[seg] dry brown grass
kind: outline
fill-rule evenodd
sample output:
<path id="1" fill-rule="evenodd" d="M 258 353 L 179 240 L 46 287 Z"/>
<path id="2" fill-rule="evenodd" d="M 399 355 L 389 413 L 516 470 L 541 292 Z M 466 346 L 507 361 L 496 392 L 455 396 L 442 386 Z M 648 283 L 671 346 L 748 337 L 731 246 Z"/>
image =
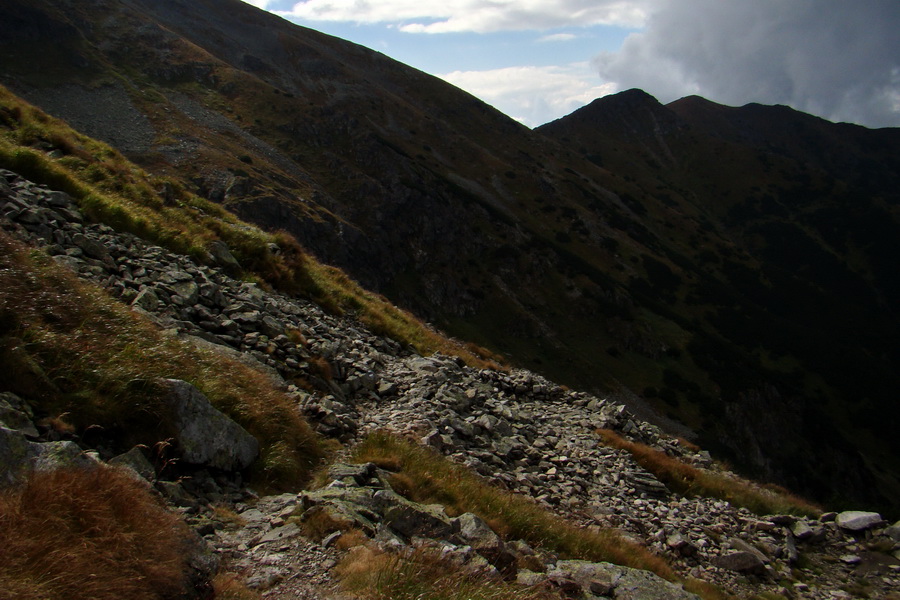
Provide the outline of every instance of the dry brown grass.
<path id="1" fill-rule="evenodd" d="M 606 445 L 628 451 L 642 467 L 650 472 L 675 492 L 690 496 L 706 496 L 726 500 L 736 506 L 743 507 L 759 515 L 786 513 L 816 517 L 823 512 L 821 508 L 783 489 L 772 486 L 761 486 L 739 478 L 696 468 L 666 454 L 643 444 L 628 441 L 612 430 L 602 429 L 597 431 Z"/>
<path id="2" fill-rule="evenodd" d="M 321 356 L 312 356 L 307 361 L 309 365 L 310 373 L 319 377 L 326 381 L 333 381 L 333 371 L 330 362 L 325 358 Z"/>
<path id="3" fill-rule="evenodd" d="M 260 600 L 260 594 L 246 587 L 242 580 L 238 575 L 231 573 L 219 573 L 213 578 L 212 582 L 215 600 Z"/>
<path id="4" fill-rule="evenodd" d="M 350 550 L 337 569 L 343 587 L 363 598 L 373 600 L 560 600 L 560 595 L 544 589 L 522 587 L 485 575 L 479 575 L 447 561 L 441 559 L 426 551 L 418 551 L 408 556 L 389 555 L 367 546 L 358 546 Z"/>
<path id="5" fill-rule="evenodd" d="M 304 533 L 307 537 L 316 541 L 321 541 L 330 534 L 338 531 L 349 532 L 355 528 L 355 523 L 348 519 L 344 520 L 335 518 L 325 510 L 319 507 L 313 507 L 308 510 L 302 515 L 301 522 L 301 527 Z"/>
<path id="6" fill-rule="evenodd" d="M 226 528 L 234 530 L 245 526 L 248 522 L 243 517 L 230 507 L 225 505 L 215 505 L 213 508 L 213 512 L 214 518 L 226 525 Z"/>
<path id="7" fill-rule="evenodd" d="M 0 492 L 0 597 L 21 600 L 67 599 L 72 600 L 158 600 L 178 597 L 186 586 L 185 553 L 186 527 L 174 516 L 166 512 L 141 484 L 117 469 L 98 468 L 91 470 L 63 470 L 33 474 L 21 487 Z"/>
<path id="8" fill-rule="evenodd" d="M 387 433 L 379 432 L 368 436 L 353 452 L 353 460 L 360 462 L 372 462 L 384 468 L 399 468 L 401 475 L 393 479 L 415 502 L 443 504 L 449 514 L 475 513 L 483 519 L 499 534 L 509 539 L 519 539 L 569 558 L 611 562 L 620 565 L 649 570 L 669 580 L 675 580 L 675 575 L 664 559 L 653 554 L 644 547 L 627 540 L 613 530 L 587 530 L 576 526 L 550 513 L 530 499 L 495 487 L 463 467 L 452 463 L 432 450 Z"/>
<path id="9" fill-rule="evenodd" d="M 350 529 L 342 534 L 335 543 L 335 547 L 341 550 L 348 550 L 355 547 L 363 545 L 368 541 L 368 538 L 362 530 L 358 529 Z"/>

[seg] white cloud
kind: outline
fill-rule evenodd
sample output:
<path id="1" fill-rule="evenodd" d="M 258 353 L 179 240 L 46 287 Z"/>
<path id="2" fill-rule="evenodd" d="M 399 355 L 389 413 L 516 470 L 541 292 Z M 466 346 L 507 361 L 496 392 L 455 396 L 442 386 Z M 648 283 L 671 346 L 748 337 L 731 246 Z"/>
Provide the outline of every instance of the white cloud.
<path id="1" fill-rule="evenodd" d="M 243 1 L 256 7 L 265 10 L 269 7 L 267 6 L 272 3 L 272 0 L 243 0 Z"/>
<path id="2" fill-rule="evenodd" d="M 576 35 L 569 33 L 557 33 L 543 36 L 536 41 L 541 42 L 563 42 L 570 41 L 576 39 Z"/>
<path id="3" fill-rule="evenodd" d="M 666 102 L 691 94 L 699 94 L 717 102 L 740 105 L 750 102 L 784 104 L 834 120 L 845 120 L 873 126 L 900 126 L 900 2 L 893 0 L 764 0 L 672 0 L 660 3 L 657 11 L 649 17 L 645 31 L 630 35 L 618 52 L 601 54 L 594 61 L 602 79 L 616 83 L 619 89 L 639 87 Z"/>
<path id="4" fill-rule="evenodd" d="M 635 27 L 644 24 L 647 14 L 646 6 L 656 0 L 338 0 L 307 0 L 296 3 L 291 11 L 278 11 L 281 15 L 311 21 L 337 21 L 363 23 L 397 23 L 402 31 L 411 33 L 486 32 L 517 30 L 545 30 L 568 26 L 587 27 L 597 25 L 611 25 Z"/>
<path id="5" fill-rule="evenodd" d="M 614 85 L 600 83 L 587 62 L 565 66 L 523 66 L 481 71 L 457 71 L 440 75 L 443 79 L 467 91 L 491 104 L 506 114 L 531 127 L 539 125 L 569 113 L 599 97 L 614 92 Z"/>

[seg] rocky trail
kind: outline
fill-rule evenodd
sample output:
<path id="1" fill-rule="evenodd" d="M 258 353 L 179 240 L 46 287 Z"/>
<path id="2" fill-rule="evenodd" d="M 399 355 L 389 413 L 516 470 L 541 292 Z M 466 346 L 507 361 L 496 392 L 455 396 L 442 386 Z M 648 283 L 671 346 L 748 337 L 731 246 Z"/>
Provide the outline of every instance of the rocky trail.
<path id="1" fill-rule="evenodd" d="M 757 515 L 722 500 L 676 495 L 625 451 L 605 446 L 596 430 L 609 429 L 700 468 L 730 475 L 705 452 L 693 450 L 654 426 L 639 420 L 623 405 L 582 392 L 570 391 L 526 370 L 475 370 L 448 356 L 422 357 L 393 341 L 374 335 L 353 319 L 331 316 L 310 302 L 271 293 L 225 274 L 234 260 L 223 243 L 212 250 L 219 267 L 204 266 L 106 226 L 86 222 L 69 196 L 38 186 L 9 171 L 0 171 L 0 227 L 34 245 L 177 336 L 247 363 L 279 382 L 318 431 L 348 446 L 375 430 L 389 430 L 415 439 L 511 491 L 524 495 L 583 527 L 615 528 L 665 558 L 680 576 L 707 580 L 743 598 L 766 592 L 792 599 L 900 598 L 900 528 L 869 512 L 824 513 L 819 519 L 781 515 Z M 472 569 L 497 572 L 526 584 L 555 586 L 577 598 L 694 598 L 691 594 L 646 572 L 600 564 L 564 560 L 517 540 L 501 541 L 481 519 L 468 513 L 451 518 L 436 507 L 413 504 L 392 490 L 387 473 L 372 465 L 333 464 L 326 485 L 318 490 L 260 497 L 240 482 L 243 459 L 235 455 L 227 466 L 211 460 L 181 481 L 160 481 L 139 451 L 113 458 L 94 453 L 94 459 L 126 464 L 145 476 L 203 539 L 218 563 L 267 598 L 340 598 L 333 570 L 345 554 L 335 534 L 316 541 L 305 536 L 301 516 L 322 512 L 351 523 L 390 552 L 404 552 L 413 547 L 428 547 Z M 15 440 L 29 460 L 65 455 L 82 457 L 90 448 L 40 438 L 29 421 L 28 400 L 5 395 L 0 404 L 0 450 Z M 509 564 L 527 564 L 540 566 L 509 573 Z M 300 380 L 312 382 L 311 390 L 296 384 Z"/>

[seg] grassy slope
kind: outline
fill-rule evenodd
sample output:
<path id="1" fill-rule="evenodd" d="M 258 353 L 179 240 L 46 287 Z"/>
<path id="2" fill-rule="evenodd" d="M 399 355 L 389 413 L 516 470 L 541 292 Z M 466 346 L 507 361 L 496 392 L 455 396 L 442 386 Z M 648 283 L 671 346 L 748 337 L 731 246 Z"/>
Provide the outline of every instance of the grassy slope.
<path id="1" fill-rule="evenodd" d="M 30 254 L 13 241 L 4 237 L 2 304 L 7 353 L 22 350 L 53 382 L 40 392 L 49 404 L 39 407 L 46 415 L 67 413 L 82 428 L 101 423 L 113 430 L 119 429 L 130 408 L 122 404 L 127 381 L 161 375 L 191 381 L 262 440 L 265 478 L 276 485 L 300 480 L 322 452 L 307 426 L 299 420 L 287 399 L 251 370 L 164 338 L 100 291 L 80 283 L 48 259 Z M 187 253 L 202 261 L 210 260 L 206 248 L 212 240 L 225 240 L 245 269 L 240 275 L 287 292 L 302 293 L 339 312 L 351 312 L 377 331 L 426 353 L 438 351 L 458 355 L 474 365 L 488 365 L 479 349 L 450 340 L 377 295 L 366 292 L 339 270 L 320 264 L 306 254 L 288 236 L 268 234 L 244 224 L 223 209 L 188 193 L 176 183 L 147 175 L 109 147 L 81 135 L 0 88 L 0 164 L 35 181 L 72 194 L 88 217 L 149 239 L 173 251 Z M 284 250 L 277 256 L 266 249 L 275 242 Z"/>
<path id="2" fill-rule="evenodd" d="M 16 171 L 36 182 L 71 193 L 89 218 L 135 234 L 176 252 L 188 254 L 205 263 L 211 260 L 206 249 L 213 240 L 225 241 L 243 268 L 242 275 L 284 292 L 301 294 L 338 313 L 349 312 L 379 333 L 411 346 L 423 354 L 438 352 L 459 356 L 474 366 L 494 366 L 492 355 L 477 347 L 452 340 L 427 326 L 408 312 L 397 308 L 380 295 L 366 291 L 340 270 L 320 263 L 298 246 L 290 236 L 282 233 L 270 234 L 240 221 L 225 209 L 188 192 L 176 181 L 144 172 L 108 146 L 75 132 L 63 122 L 48 116 L 0 86 L 0 166 Z M 272 242 L 283 251 L 276 256 L 267 249 Z M 61 155 L 51 159 L 49 151 L 56 151 Z"/>

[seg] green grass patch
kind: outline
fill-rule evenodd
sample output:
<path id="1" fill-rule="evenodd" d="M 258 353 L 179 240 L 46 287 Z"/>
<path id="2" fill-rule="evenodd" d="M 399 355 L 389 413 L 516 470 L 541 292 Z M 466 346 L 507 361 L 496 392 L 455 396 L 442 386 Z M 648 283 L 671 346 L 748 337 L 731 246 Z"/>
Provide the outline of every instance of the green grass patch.
<path id="1" fill-rule="evenodd" d="M 602 429 L 597 431 L 606 445 L 628 451 L 640 465 L 677 493 L 689 496 L 704 496 L 725 500 L 736 506 L 745 508 L 759 515 L 779 514 L 786 513 L 817 518 L 822 512 L 821 508 L 777 486 L 762 486 L 736 477 L 699 469 L 643 444 L 628 441 L 612 430 Z"/>

